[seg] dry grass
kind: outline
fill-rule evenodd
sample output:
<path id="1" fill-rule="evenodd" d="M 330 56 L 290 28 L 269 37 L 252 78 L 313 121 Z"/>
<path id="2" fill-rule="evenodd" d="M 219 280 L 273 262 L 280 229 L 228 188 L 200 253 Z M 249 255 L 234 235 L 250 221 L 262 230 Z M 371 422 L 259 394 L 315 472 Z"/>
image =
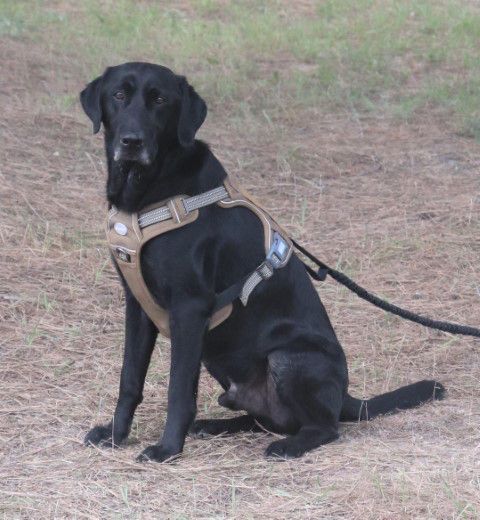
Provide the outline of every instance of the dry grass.
<path id="1" fill-rule="evenodd" d="M 109 262 L 102 231 L 105 206 L 103 196 L 104 170 L 101 140 L 89 136 L 90 127 L 78 107 L 65 109 L 60 100 L 80 90 L 85 80 L 81 66 L 43 42 L 6 38 L 1 41 L 0 98 L 2 102 L 0 182 L 0 320 L 0 512 L 4 518 L 273 518 L 395 518 L 478 518 L 480 514 L 480 354 L 478 341 L 432 332 L 381 313 L 330 281 L 318 287 L 348 355 L 353 394 L 368 396 L 422 378 L 438 378 L 449 390 L 447 400 L 366 424 L 343 426 L 341 439 L 297 461 L 276 464 L 265 460 L 261 453 L 271 439 L 267 434 L 187 441 L 184 456 L 171 465 L 137 464 L 132 459 L 144 447 L 157 439 L 164 423 L 169 353 L 167 342 L 159 342 L 147 380 L 144 404 L 139 409 L 129 445 L 116 451 L 83 448 L 82 439 L 89 427 L 110 417 L 116 396 L 122 347 L 122 294 Z M 310 108 L 293 113 L 285 106 L 285 123 L 244 115 L 243 124 L 233 124 L 220 109 L 211 114 L 200 136 L 210 142 L 229 171 L 260 197 L 280 221 L 324 259 L 351 274 L 357 281 L 400 304 L 435 317 L 478 325 L 480 312 L 480 190 L 479 185 L 480 145 L 456 135 L 446 120 L 426 112 L 408 123 L 350 112 L 325 114 Z M 206 374 L 202 377 L 198 412 L 201 417 L 225 415 L 217 405 L 218 386 Z"/>

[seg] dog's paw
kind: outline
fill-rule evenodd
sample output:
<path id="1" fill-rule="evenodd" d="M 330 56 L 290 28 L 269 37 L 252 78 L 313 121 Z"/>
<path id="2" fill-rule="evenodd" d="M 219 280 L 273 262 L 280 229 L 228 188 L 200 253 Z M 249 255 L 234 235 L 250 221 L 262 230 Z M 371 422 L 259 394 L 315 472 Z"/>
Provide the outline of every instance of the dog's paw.
<path id="1" fill-rule="evenodd" d="M 189 433 L 193 438 L 202 439 L 208 438 L 209 436 L 218 435 L 226 431 L 223 421 L 215 420 L 196 420 L 189 429 Z"/>
<path id="2" fill-rule="evenodd" d="M 85 437 L 84 442 L 86 446 L 113 447 L 118 447 L 124 438 L 119 439 L 118 436 L 113 436 L 112 424 L 107 425 L 103 426 L 100 425 L 93 428 L 89 431 Z"/>
<path id="3" fill-rule="evenodd" d="M 276 441 L 272 442 L 266 449 L 265 454 L 267 457 L 272 458 L 279 460 L 286 460 L 301 457 L 305 453 L 305 449 L 297 440 L 290 438 L 286 438 Z"/>
<path id="4" fill-rule="evenodd" d="M 139 462 L 146 462 L 150 461 L 159 462 L 170 462 L 179 456 L 179 453 L 172 453 L 172 451 L 162 447 L 162 445 L 152 445 L 144 449 L 140 455 L 135 459 Z"/>

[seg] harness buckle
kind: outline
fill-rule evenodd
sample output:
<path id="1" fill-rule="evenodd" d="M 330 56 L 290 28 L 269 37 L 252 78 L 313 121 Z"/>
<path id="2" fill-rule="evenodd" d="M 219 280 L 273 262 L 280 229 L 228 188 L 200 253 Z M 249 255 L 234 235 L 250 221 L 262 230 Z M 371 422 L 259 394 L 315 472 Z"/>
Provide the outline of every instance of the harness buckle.
<path id="1" fill-rule="evenodd" d="M 183 197 L 176 197 L 169 200 L 167 206 L 170 212 L 172 219 L 178 224 L 182 222 L 188 215 L 188 211 L 186 210 Z"/>
<path id="2" fill-rule="evenodd" d="M 268 258 L 257 268 L 256 272 L 261 276 L 262 280 L 266 280 L 273 276 L 275 267 L 274 266 Z"/>

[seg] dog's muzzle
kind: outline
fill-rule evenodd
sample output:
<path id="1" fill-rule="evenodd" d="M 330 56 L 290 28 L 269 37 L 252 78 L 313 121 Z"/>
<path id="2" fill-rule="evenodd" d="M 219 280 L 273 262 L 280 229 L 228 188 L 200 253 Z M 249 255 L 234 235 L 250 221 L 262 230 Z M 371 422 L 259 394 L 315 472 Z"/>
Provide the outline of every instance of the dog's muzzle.
<path id="1" fill-rule="evenodd" d="M 151 160 L 150 156 L 145 147 L 139 150 L 132 151 L 128 150 L 124 150 L 123 148 L 116 146 L 114 153 L 114 158 L 113 156 L 115 162 L 122 161 L 129 161 L 136 162 L 145 166 L 151 165 Z"/>
<path id="2" fill-rule="evenodd" d="M 152 163 L 151 157 L 146 148 L 144 139 L 141 135 L 133 133 L 123 134 L 119 139 L 119 141 L 114 150 L 114 161 L 119 162 L 120 160 L 137 162 L 143 165 L 148 165 Z"/>

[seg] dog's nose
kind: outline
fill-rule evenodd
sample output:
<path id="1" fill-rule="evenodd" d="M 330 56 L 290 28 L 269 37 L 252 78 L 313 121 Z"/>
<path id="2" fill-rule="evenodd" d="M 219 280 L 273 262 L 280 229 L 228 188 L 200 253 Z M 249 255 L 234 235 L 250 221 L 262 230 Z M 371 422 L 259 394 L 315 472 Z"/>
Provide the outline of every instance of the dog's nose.
<path id="1" fill-rule="evenodd" d="M 133 133 L 129 133 L 124 135 L 120 138 L 121 144 L 125 147 L 133 148 L 137 147 L 141 147 L 143 144 L 143 139 L 139 134 Z"/>

